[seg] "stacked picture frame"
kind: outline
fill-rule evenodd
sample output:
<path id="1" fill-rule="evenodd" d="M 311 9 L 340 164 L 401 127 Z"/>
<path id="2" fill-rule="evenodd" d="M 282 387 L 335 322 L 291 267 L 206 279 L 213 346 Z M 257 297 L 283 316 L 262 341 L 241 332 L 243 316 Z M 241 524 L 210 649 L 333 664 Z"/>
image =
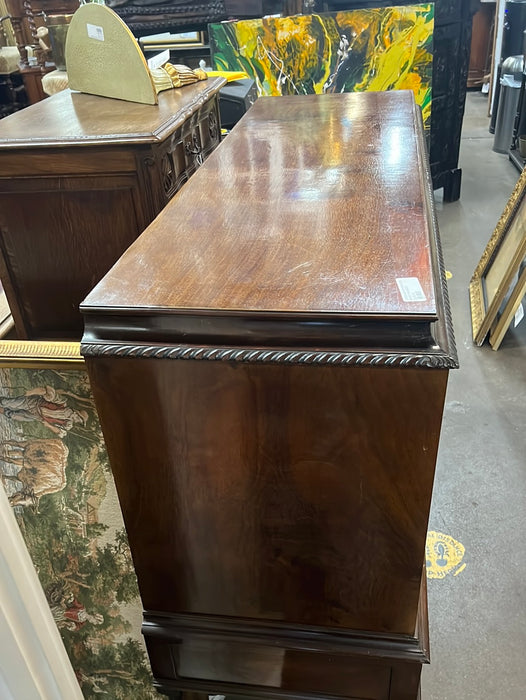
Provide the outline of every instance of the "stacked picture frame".
<path id="1" fill-rule="evenodd" d="M 480 347 L 488 335 L 490 346 L 497 351 L 519 308 L 526 292 L 526 267 L 524 263 L 526 256 L 526 170 L 520 177 L 474 272 L 469 286 L 473 342 Z"/>

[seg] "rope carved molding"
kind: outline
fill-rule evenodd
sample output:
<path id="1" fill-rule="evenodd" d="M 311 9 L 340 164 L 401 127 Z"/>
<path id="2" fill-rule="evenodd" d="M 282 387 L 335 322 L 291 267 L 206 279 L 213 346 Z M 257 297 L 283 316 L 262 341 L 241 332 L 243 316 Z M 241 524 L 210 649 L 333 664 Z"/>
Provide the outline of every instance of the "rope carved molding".
<path id="1" fill-rule="evenodd" d="M 434 369 L 452 369 L 458 367 L 456 358 L 442 353 L 433 354 L 350 352 L 290 350 L 277 350 L 246 348 L 220 348 L 177 345 L 173 346 L 82 343 L 81 354 L 85 357 L 120 357 L 158 359 L 217 361 L 251 363 L 340 365 L 351 366 L 381 366 L 420 367 Z"/>

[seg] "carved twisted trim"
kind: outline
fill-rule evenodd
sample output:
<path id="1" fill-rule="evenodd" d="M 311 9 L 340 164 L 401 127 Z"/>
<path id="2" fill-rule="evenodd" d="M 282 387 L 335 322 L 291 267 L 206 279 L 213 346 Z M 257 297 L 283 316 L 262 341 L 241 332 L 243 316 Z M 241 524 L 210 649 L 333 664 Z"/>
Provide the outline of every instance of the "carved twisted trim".
<path id="1" fill-rule="evenodd" d="M 441 354 L 427 354 L 354 352 L 260 349 L 178 345 L 174 346 L 83 343 L 81 343 L 81 354 L 85 357 L 106 357 L 216 361 L 252 363 L 336 365 L 421 367 L 435 369 L 448 369 L 457 367 L 456 358 Z"/>
<path id="2" fill-rule="evenodd" d="M 427 203 L 428 223 L 430 230 L 430 235 L 433 239 L 439 273 L 437 282 L 438 292 L 441 297 L 444 314 L 442 320 L 449 359 L 454 362 L 451 368 L 458 368 L 458 359 L 455 341 L 451 309 L 447 284 L 445 273 L 445 269 L 438 223 L 434 201 L 434 195 L 431 171 L 424 134 L 421 110 L 415 105 L 415 109 L 422 128 L 418 130 L 418 144 L 420 152 L 420 161 L 422 165 L 422 171 L 424 182 L 424 195 Z"/>
<path id="3" fill-rule="evenodd" d="M 199 21 L 206 22 L 219 17 L 226 17 L 226 12 L 223 1 L 215 0 L 216 1 L 196 4 L 189 3 L 179 7 L 166 4 L 155 6 L 149 5 L 145 7 L 137 6 L 120 6 L 114 7 L 112 2 L 107 3 L 117 14 L 124 16 L 134 16 L 167 15 L 174 20 L 183 24 L 195 23 Z"/>
<path id="4" fill-rule="evenodd" d="M 31 3 L 29 0 L 24 0 L 23 5 L 31 35 L 31 37 L 33 40 L 33 45 L 38 45 L 37 29 L 33 11 Z"/>

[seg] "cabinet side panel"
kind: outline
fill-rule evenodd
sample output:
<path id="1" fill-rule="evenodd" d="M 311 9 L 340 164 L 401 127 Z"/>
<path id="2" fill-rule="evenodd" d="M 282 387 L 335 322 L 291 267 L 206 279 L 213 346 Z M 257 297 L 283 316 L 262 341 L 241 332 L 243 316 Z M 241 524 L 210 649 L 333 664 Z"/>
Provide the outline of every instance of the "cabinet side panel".
<path id="1" fill-rule="evenodd" d="M 427 524 L 447 376 L 447 371 L 389 368 L 257 365 L 216 362 L 99 358 L 86 360 L 129 535 L 144 606 L 148 610 L 197 613 L 389 632 L 414 635 Z"/>
<path id="2" fill-rule="evenodd" d="M 0 248 L 13 290 L 6 289 L 11 308 L 20 309 L 28 337 L 36 338 L 57 337 L 81 337 L 83 321 L 77 306 L 135 239 L 142 229 L 137 208 L 132 178 L 118 182 L 101 177 L 80 182 L 75 189 L 68 190 L 59 183 L 56 188 L 48 191 L 13 191 L 0 195 Z"/>

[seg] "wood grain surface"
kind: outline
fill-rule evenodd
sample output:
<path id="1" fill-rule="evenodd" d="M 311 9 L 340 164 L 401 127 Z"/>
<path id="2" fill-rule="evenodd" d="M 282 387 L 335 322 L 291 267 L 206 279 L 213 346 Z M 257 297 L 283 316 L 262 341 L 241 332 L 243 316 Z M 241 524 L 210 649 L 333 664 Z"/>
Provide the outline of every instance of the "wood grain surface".
<path id="1" fill-rule="evenodd" d="M 410 92 L 261 98 L 82 304 L 87 326 L 82 345 L 124 516 L 145 613 L 143 627 L 157 687 L 177 698 L 178 691 L 288 700 L 330 699 L 417 700 L 421 665 L 428 661 L 427 606 L 422 571 L 429 511 L 448 371 L 456 362 L 420 122 Z M 404 301 L 395 279 L 417 278 L 425 298 Z"/>
<path id="2" fill-rule="evenodd" d="M 127 528 L 145 609 L 283 620 L 288 622 L 413 634 L 415 629 L 427 524 L 447 373 L 440 370 L 257 366 L 200 362 L 98 358 L 87 362 Z"/>
<path id="3" fill-rule="evenodd" d="M 218 309 L 222 312 L 274 312 L 342 314 L 436 319 L 435 292 L 431 267 L 430 236 L 424 190 L 423 159 L 413 96 L 408 92 L 260 98 L 196 175 L 193 187 L 180 192 L 83 304 L 85 309 L 110 307 L 184 309 Z M 426 299 L 405 302 L 397 286 L 396 278 L 418 278 Z"/>
<path id="4" fill-rule="evenodd" d="M 23 330 L 32 338 L 80 338 L 82 334 L 82 320 L 78 306 L 83 297 L 141 232 L 150 219 L 144 209 L 134 174 L 107 177 L 99 171 L 99 177 L 70 179 L 67 187 L 61 187 L 59 178 L 54 188 L 42 191 L 20 191 L 20 180 L 11 182 L 18 185 L 19 191 L 0 192 L 0 249 L 2 256 L 0 267 L 3 282 L 10 299 L 19 336 L 24 337 Z M 111 234 L 107 229 L 111 222 Z"/>
<path id="5" fill-rule="evenodd" d="M 0 122 L 0 275 L 12 310 L 18 338 L 81 338 L 83 322 L 79 309 L 79 303 L 153 219 L 220 141 L 218 95 L 224 79 L 214 79 L 162 94 L 159 106 L 144 105 L 82 94 L 60 93 Z"/>
<path id="6" fill-rule="evenodd" d="M 107 143 L 151 143 L 161 140 L 178 127 L 226 83 L 223 78 L 213 78 L 181 88 L 160 92 L 158 105 L 147 105 L 74 92 L 67 90 L 49 97 L 43 101 L 0 121 L 0 148 L 47 146 L 67 144 L 82 145 L 101 145 Z"/>

